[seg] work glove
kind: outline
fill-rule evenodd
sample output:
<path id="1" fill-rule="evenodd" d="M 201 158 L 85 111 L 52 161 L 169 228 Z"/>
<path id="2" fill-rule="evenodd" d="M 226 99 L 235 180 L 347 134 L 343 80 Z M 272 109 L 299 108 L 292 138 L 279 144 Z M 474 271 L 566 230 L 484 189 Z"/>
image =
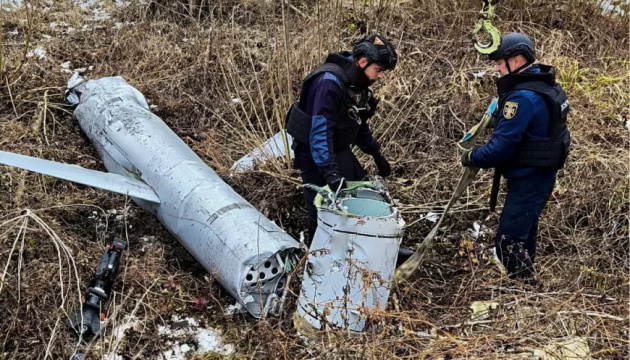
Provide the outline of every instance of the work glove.
<path id="1" fill-rule="evenodd" d="M 371 96 L 367 103 L 367 108 L 366 110 L 361 112 L 360 116 L 362 120 L 366 120 L 370 118 L 374 115 L 378 105 L 380 99 L 377 98 L 373 96 Z"/>
<path id="2" fill-rule="evenodd" d="M 331 191 L 335 192 L 335 193 L 342 189 L 346 188 L 347 186 L 345 179 L 337 174 L 333 174 L 326 177 L 326 182 Z"/>
<path id="3" fill-rule="evenodd" d="M 467 149 L 463 151 L 461 155 L 461 160 L 462 166 L 466 167 L 471 166 L 471 158 L 470 160 L 471 154 L 473 149 Z"/>
<path id="4" fill-rule="evenodd" d="M 378 175 L 382 177 L 386 177 L 390 175 L 391 173 L 391 167 L 389 163 L 382 154 L 379 153 L 373 156 L 373 157 L 378 170 Z"/>

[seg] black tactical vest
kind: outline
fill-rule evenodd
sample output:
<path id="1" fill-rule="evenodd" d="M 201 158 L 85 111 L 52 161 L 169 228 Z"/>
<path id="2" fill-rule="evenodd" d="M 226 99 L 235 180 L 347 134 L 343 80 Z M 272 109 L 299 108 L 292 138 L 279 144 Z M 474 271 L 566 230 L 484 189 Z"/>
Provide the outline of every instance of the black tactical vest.
<path id="1" fill-rule="evenodd" d="M 567 116 L 570 110 L 568 100 L 562 88 L 555 80 L 555 69 L 550 66 L 539 64 L 541 73 L 526 73 L 510 74 L 496 80 L 499 97 L 499 104 L 497 109 L 502 109 L 509 94 L 518 90 L 529 90 L 537 93 L 544 97 L 549 111 L 547 138 L 541 139 L 532 139 L 525 136 L 518 145 L 514 155 L 509 163 L 508 167 L 522 167 L 545 168 L 557 170 L 563 167 L 570 151 L 570 133 L 567 127 Z"/>
<path id="2" fill-rule="evenodd" d="M 337 109 L 337 122 L 333 136 L 333 151 L 338 152 L 353 144 L 358 133 L 361 120 L 360 112 L 368 110 L 368 101 L 371 96 L 371 92 L 368 87 L 359 87 L 356 78 L 356 70 L 352 61 L 348 58 L 349 52 L 329 54 L 325 62 L 309 74 L 303 81 L 301 89 L 301 99 L 290 107 L 286 115 L 286 130 L 293 138 L 295 142 L 309 144 L 309 139 L 311 127 L 311 116 L 303 112 L 307 105 L 306 97 L 310 88 L 312 81 L 321 74 L 329 72 L 339 79 L 344 96 Z"/>

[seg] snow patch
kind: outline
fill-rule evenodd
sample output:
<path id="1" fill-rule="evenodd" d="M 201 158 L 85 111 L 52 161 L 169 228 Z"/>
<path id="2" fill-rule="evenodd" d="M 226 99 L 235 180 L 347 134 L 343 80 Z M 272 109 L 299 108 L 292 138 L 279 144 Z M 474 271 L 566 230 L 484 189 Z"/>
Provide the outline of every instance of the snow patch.
<path id="1" fill-rule="evenodd" d="M 219 330 L 200 327 L 199 323 L 193 318 L 180 319 L 178 316 L 173 316 L 171 326 L 158 326 L 158 334 L 169 339 L 166 344 L 172 347 L 160 355 L 157 359 L 164 360 L 185 360 L 188 353 L 201 355 L 210 352 L 225 355 L 231 355 L 235 353 L 235 347 L 231 344 L 225 344 Z"/>
<path id="2" fill-rule="evenodd" d="M 43 48 L 38 46 L 38 47 L 28 52 L 26 56 L 29 58 L 32 57 L 37 57 L 38 60 L 40 60 L 46 57 L 46 52 Z"/>
<path id="3" fill-rule="evenodd" d="M 430 212 L 423 218 L 429 221 L 434 223 L 438 221 L 440 216 L 439 214 L 431 212 Z"/>

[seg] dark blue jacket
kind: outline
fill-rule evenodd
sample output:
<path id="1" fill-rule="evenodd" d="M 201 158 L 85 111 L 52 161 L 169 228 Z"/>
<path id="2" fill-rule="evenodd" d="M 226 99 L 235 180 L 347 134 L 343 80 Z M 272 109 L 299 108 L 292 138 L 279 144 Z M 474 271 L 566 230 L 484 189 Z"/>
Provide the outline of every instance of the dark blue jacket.
<path id="1" fill-rule="evenodd" d="M 549 114 L 548 106 L 543 96 L 529 90 L 517 90 L 508 94 L 499 111 L 496 126 L 488 142 L 484 145 L 473 150 L 470 157 L 471 165 L 480 168 L 499 168 L 506 179 L 522 178 L 531 176 L 553 174 L 553 170 L 529 168 L 520 168 L 511 166 L 510 162 L 519 143 L 526 137 L 533 139 L 542 139 L 547 137 Z M 537 65 L 533 65 L 523 72 L 539 73 L 540 69 Z"/>
<path id="2" fill-rule="evenodd" d="M 311 116 L 311 127 L 309 139 L 309 144 L 298 143 L 295 150 L 296 166 L 302 170 L 317 166 L 324 177 L 334 173 L 339 173 L 333 150 L 333 135 L 337 121 L 337 113 L 344 95 L 340 81 L 337 77 L 330 72 L 326 72 L 313 79 L 306 94 L 302 94 L 299 106 L 307 115 Z M 379 145 L 373 137 L 367 122 L 362 121 L 354 143 L 364 152 L 371 155 L 379 154 Z"/>

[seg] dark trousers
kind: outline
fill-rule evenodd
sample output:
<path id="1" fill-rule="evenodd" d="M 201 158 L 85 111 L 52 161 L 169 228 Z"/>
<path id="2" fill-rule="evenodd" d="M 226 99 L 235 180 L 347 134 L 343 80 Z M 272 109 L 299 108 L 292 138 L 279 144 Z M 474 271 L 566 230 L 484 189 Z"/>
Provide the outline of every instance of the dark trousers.
<path id="1" fill-rule="evenodd" d="M 339 152 L 335 153 L 335 157 L 338 167 L 340 176 L 344 177 L 346 181 L 361 181 L 367 179 L 367 174 L 365 170 L 352 152 L 350 148 L 348 148 Z M 310 245 L 317 227 L 317 210 L 314 204 L 314 200 L 317 194 L 315 191 L 304 188 L 303 193 L 306 202 L 308 213 L 308 234 L 307 245 Z M 312 166 L 305 166 L 301 173 L 302 180 L 304 184 L 313 184 L 317 186 L 325 186 L 326 182 L 324 178 L 321 174 L 318 167 L 313 162 Z"/>
<path id="2" fill-rule="evenodd" d="M 521 179 L 507 180 L 508 191 L 495 240 L 497 255 L 504 265 L 511 277 L 527 277 L 533 275 L 533 264 L 536 253 L 536 238 L 540 215 L 554 187 L 556 178 L 555 173 L 545 173 Z"/>

